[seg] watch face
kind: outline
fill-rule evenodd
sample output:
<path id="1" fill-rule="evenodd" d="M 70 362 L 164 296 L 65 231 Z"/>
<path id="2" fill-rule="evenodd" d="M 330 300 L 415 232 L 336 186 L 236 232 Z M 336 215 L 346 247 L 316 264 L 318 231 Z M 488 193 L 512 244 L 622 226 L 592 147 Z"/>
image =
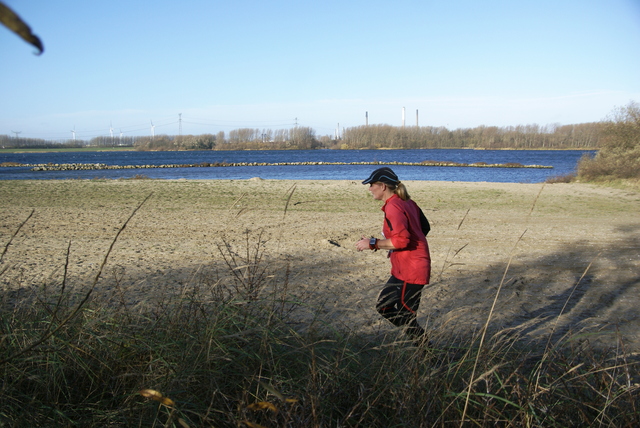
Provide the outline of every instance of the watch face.
<path id="1" fill-rule="evenodd" d="M 376 238 L 371 238 L 370 241 L 370 245 L 375 245 L 376 243 Z"/>

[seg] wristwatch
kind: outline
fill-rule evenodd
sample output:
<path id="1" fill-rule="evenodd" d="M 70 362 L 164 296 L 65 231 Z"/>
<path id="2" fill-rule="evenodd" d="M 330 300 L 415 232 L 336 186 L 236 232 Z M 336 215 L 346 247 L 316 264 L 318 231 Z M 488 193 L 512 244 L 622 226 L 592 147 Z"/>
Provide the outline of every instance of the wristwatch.
<path id="1" fill-rule="evenodd" d="M 378 244 L 378 239 L 374 237 L 371 237 L 369 243 L 369 248 L 374 251 L 376 251 L 379 249 Z"/>

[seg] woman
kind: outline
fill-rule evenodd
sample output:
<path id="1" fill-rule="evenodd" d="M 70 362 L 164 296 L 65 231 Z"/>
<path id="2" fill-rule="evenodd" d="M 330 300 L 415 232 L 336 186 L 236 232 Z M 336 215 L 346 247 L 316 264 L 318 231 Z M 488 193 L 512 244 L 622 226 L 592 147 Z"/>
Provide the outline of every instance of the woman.
<path id="1" fill-rule="evenodd" d="M 404 327 L 411 338 L 419 342 L 424 339 L 425 331 L 417 322 L 416 315 L 419 306 L 422 288 L 429 283 L 430 273 L 430 255 L 426 235 L 429 230 L 429 223 L 419 207 L 410 197 L 404 185 L 389 167 L 376 169 L 362 184 L 368 184 L 374 199 L 384 201 L 382 208 L 384 214 L 383 239 L 362 237 L 356 244 L 357 251 L 361 251 L 369 249 L 375 251 L 379 249 L 389 250 L 389 256 L 391 263 L 391 276 L 379 295 L 376 308 L 381 315 L 398 327 Z"/>

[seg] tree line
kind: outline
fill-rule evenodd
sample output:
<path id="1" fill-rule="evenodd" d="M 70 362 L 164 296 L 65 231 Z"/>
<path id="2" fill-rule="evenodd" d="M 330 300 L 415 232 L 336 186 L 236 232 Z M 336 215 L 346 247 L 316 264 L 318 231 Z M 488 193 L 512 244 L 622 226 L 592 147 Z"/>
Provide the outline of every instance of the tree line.
<path id="1" fill-rule="evenodd" d="M 544 127 L 537 125 L 530 125 L 510 127 L 481 126 L 473 128 L 467 128 L 452 130 L 442 127 L 395 127 L 387 125 L 372 125 L 349 128 L 345 130 L 341 148 L 358 149 L 396 148 L 415 149 L 438 148 L 473 148 L 496 149 L 588 149 L 597 148 L 599 143 L 599 136 L 602 129 L 602 123 L 587 123 L 583 124 L 561 126 L 555 125 Z"/>
<path id="2" fill-rule="evenodd" d="M 488 126 L 450 130 L 444 127 L 416 126 L 367 125 L 346 128 L 339 139 L 332 136 L 317 136 L 314 128 L 297 126 L 289 129 L 277 129 L 240 128 L 225 133 L 175 136 L 165 135 L 142 137 L 96 137 L 89 140 L 69 140 L 61 142 L 40 139 L 11 137 L 7 135 L 0 135 L 0 148 L 35 148 L 132 147 L 138 150 L 280 150 L 295 149 L 300 150 L 323 149 L 379 149 L 384 148 L 399 149 L 461 148 L 504 149 L 596 149 L 600 147 L 607 124 L 605 121 L 570 125 L 524 125 L 504 127 Z"/>

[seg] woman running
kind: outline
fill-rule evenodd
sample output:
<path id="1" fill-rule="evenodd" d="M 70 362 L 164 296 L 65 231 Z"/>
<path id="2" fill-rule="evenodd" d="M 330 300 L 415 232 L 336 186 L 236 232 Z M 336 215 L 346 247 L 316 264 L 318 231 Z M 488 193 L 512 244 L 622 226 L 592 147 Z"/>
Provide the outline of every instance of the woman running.
<path id="1" fill-rule="evenodd" d="M 384 219 L 382 231 L 383 239 L 362 237 L 356 244 L 357 251 L 361 251 L 369 249 L 375 251 L 379 249 L 388 250 L 391 264 L 391 276 L 379 295 L 376 308 L 381 315 L 396 326 L 405 328 L 406 333 L 418 344 L 425 340 L 425 331 L 417 322 L 416 315 L 420 302 L 421 292 L 424 286 L 429 283 L 431 260 L 426 235 L 429 230 L 429 224 L 421 209 L 410 197 L 405 186 L 390 168 L 384 167 L 375 170 L 362 184 L 369 184 L 369 189 L 374 199 L 384 201 L 382 208 Z"/>

